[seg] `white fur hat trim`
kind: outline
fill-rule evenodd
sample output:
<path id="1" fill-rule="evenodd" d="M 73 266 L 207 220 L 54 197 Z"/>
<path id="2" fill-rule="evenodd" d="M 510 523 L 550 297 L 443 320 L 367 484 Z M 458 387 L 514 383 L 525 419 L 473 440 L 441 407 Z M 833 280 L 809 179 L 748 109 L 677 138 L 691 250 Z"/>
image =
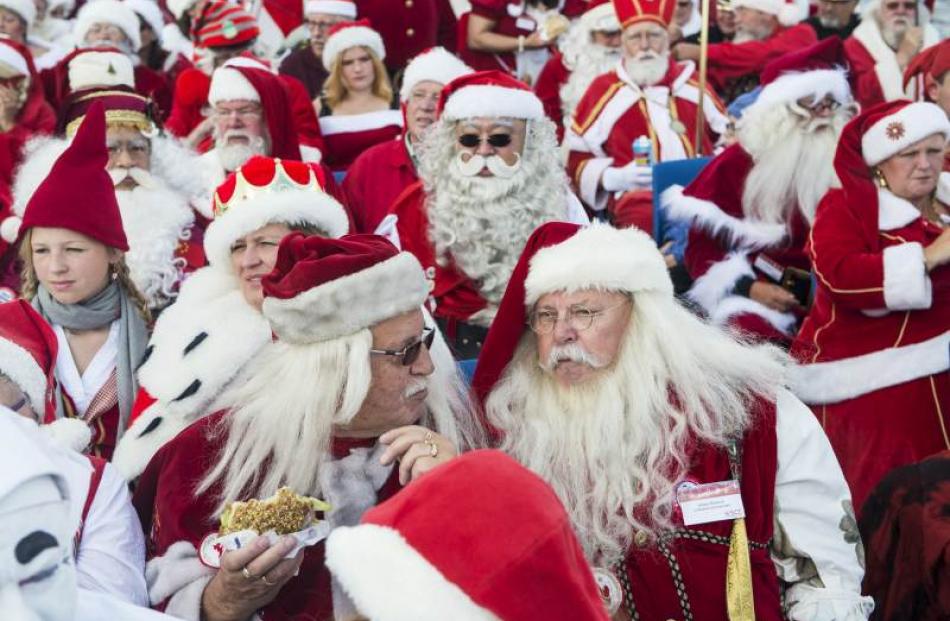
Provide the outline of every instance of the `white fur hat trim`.
<path id="1" fill-rule="evenodd" d="M 263 192 L 245 200 L 232 203 L 226 212 L 217 216 L 209 225 L 204 236 L 204 249 L 210 265 L 230 271 L 230 249 L 235 240 L 269 224 L 282 223 L 289 225 L 311 225 L 323 231 L 330 237 L 339 237 L 348 233 L 349 221 L 342 206 L 330 195 L 312 190 L 274 192 Z"/>
<path id="2" fill-rule="evenodd" d="M 47 382 L 45 374 L 29 351 L 12 341 L 0 338 L 0 372 L 7 377 L 26 394 L 34 411 L 42 417 L 45 413 Z"/>
<path id="3" fill-rule="evenodd" d="M 785 73 L 764 87 L 755 101 L 750 107 L 762 105 L 769 106 L 780 103 L 790 103 L 806 97 L 811 97 L 820 100 L 830 93 L 837 102 L 844 104 L 852 101 L 851 90 L 847 78 L 847 71 L 842 68 Z"/>
<path id="4" fill-rule="evenodd" d="M 40 427 L 56 446 L 82 453 L 89 445 L 92 437 L 91 429 L 85 421 L 75 418 L 62 418 Z"/>
<path id="5" fill-rule="evenodd" d="M 542 102 L 532 91 L 492 85 L 473 85 L 460 88 L 448 98 L 442 113 L 442 118 L 449 121 L 476 118 L 509 118 L 531 120 L 539 119 L 545 117 Z"/>
<path id="6" fill-rule="evenodd" d="M 17 71 L 20 75 L 29 76 L 29 69 L 26 60 L 21 54 L 11 47 L 7 45 L 0 45 L 0 62 Z"/>
<path id="7" fill-rule="evenodd" d="M 420 82 L 429 81 L 445 85 L 458 77 L 472 73 L 473 69 L 442 47 L 435 47 L 417 56 L 409 62 L 403 75 L 403 80 L 400 91 L 400 98 L 402 102 L 407 102 L 413 88 Z"/>
<path id="8" fill-rule="evenodd" d="M 796 24 L 808 17 L 808 5 L 807 1 L 797 0 L 788 1 L 782 0 L 735 0 L 732 5 L 736 8 L 743 7 L 758 10 L 775 16 L 782 25 L 789 26 Z"/>
<path id="9" fill-rule="evenodd" d="M 642 231 L 634 228 L 617 229 L 603 223 L 592 223 L 562 243 L 540 249 L 530 261 L 528 275 L 525 282 L 526 305 L 531 306 L 544 294 L 557 291 L 573 292 L 585 289 L 600 289 L 632 293 L 651 291 L 673 296 L 673 288 L 665 261 L 652 238 Z"/>
<path id="10" fill-rule="evenodd" d="M 15 243 L 19 235 L 19 230 L 22 223 L 22 218 L 18 215 L 11 215 L 4 219 L 0 225 L 0 237 L 9 244 Z"/>
<path id="11" fill-rule="evenodd" d="M 893 114 L 883 118 L 869 128 L 862 137 L 862 151 L 865 162 L 870 166 L 874 166 L 921 140 L 935 134 L 943 134 L 945 141 L 950 141 L 950 123 L 945 112 L 935 104 L 928 102 L 915 102 L 902 108 Z"/>
<path id="12" fill-rule="evenodd" d="M 36 17 L 36 8 L 33 0 L 0 0 L 0 8 L 5 8 L 14 12 L 26 21 L 28 27 L 33 25 Z"/>
<path id="13" fill-rule="evenodd" d="M 946 172 L 942 172 L 939 177 L 936 195 L 937 200 L 943 204 L 943 205 L 950 206 L 950 171 Z"/>
<path id="14" fill-rule="evenodd" d="M 197 0 L 167 0 L 166 5 L 171 13 L 173 14 L 176 20 L 181 19 L 185 12 L 197 3 Z"/>
<path id="15" fill-rule="evenodd" d="M 385 57 L 385 47 L 382 39 L 378 32 L 365 26 L 351 26 L 342 29 L 330 36 L 324 46 L 322 57 L 323 64 L 327 71 L 331 71 L 338 55 L 351 48 L 359 46 L 368 48 L 382 61 Z"/>
<path id="16" fill-rule="evenodd" d="M 162 12 L 157 3 L 153 0 L 124 0 L 127 5 L 138 15 L 145 20 L 156 36 L 160 37 L 164 26 L 164 20 Z"/>
<path id="17" fill-rule="evenodd" d="M 279 340 L 299 344 L 312 344 L 352 335 L 388 319 L 418 308 L 422 305 L 429 293 L 428 281 L 418 260 L 409 252 L 401 252 L 395 256 L 363 270 L 317 286 L 288 299 L 265 297 L 262 310 Z"/>
<path id="18" fill-rule="evenodd" d="M 602 31 L 609 32 L 621 30 L 621 26 L 614 7 L 613 2 L 605 2 L 585 12 L 580 18 L 581 25 L 588 31 Z"/>
<path id="19" fill-rule="evenodd" d="M 345 17 L 351 20 L 355 20 L 357 16 L 357 8 L 355 2 L 347 0 L 309 0 L 305 5 L 305 14 L 324 14 L 335 15 Z"/>
<path id="20" fill-rule="evenodd" d="M 214 71 L 209 89 L 208 100 L 209 104 L 214 105 L 221 101 L 233 101 L 237 100 L 260 101 L 260 95 L 253 86 L 240 71 L 223 65 Z"/>
<path id="21" fill-rule="evenodd" d="M 81 8 L 76 19 L 73 32 L 77 46 L 84 47 L 86 34 L 93 24 L 100 23 L 113 24 L 122 30 L 129 40 L 133 51 L 138 51 L 141 46 L 139 19 L 133 9 L 119 0 L 92 0 Z"/>
<path id="22" fill-rule="evenodd" d="M 92 87 L 123 86 L 135 88 L 134 68 L 130 59 L 124 54 L 108 51 L 90 51 L 76 56 L 69 62 L 68 71 L 70 90 L 76 91 Z"/>

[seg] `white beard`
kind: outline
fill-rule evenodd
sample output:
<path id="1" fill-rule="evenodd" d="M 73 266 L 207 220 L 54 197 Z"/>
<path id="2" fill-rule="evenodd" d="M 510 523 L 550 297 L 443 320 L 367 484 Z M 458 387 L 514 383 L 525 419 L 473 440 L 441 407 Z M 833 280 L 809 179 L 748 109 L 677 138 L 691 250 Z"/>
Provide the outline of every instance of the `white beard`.
<path id="1" fill-rule="evenodd" d="M 535 336 L 527 332 L 502 378 L 486 401 L 487 419 L 504 434 L 501 448 L 552 485 L 565 507 L 587 556 L 595 565 L 608 566 L 622 559 L 637 530 L 655 536 L 674 527 L 671 519 L 675 487 L 683 478 L 689 463 L 688 445 L 693 441 L 723 446 L 749 425 L 748 403 L 756 397 L 774 399 L 788 358 L 772 345 L 746 346 L 690 314 L 674 300 L 657 294 L 639 294 L 634 298 L 632 319 L 615 362 L 587 384 L 565 389 L 539 367 Z M 680 406 L 671 403 L 669 389 L 675 390 Z"/>
<path id="2" fill-rule="evenodd" d="M 621 57 L 620 51 L 590 42 L 590 31 L 576 23 L 563 38 L 559 46 L 565 65 L 571 72 L 567 80 L 560 90 L 561 106 L 567 124 L 578 104 L 595 78 L 614 69 Z"/>
<path id="3" fill-rule="evenodd" d="M 843 128 L 854 112 L 852 105 L 841 106 L 829 120 L 806 119 L 785 104 L 747 108 L 741 120 L 737 131 L 739 142 L 755 162 L 744 183 L 742 201 L 744 215 L 751 219 L 774 224 L 786 223 L 796 206 L 809 224 L 813 222 L 818 203 L 828 190 L 840 186 L 833 164 L 838 139 Z"/>
<path id="4" fill-rule="evenodd" d="M 194 221 L 194 214 L 185 199 L 162 184 L 155 188 L 135 187 L 132 191 L 116 190 L 116 196 L 130 249 L 125 255 L 133 282 L 153 308 L 162 306 L 177 295 L 176 288 L 182 276 L 185 260 L 174 256 L 180 241 L 190 238 L 190 228 Z M 159 180 L 152 176 L 153 181 L 158 184 Z"/>
<path id="5" fill-rule="evenodd" d="M 646 87 L 654 85 L 660 82 L 669 70 L 669 52 L 659 55 L 650 55 L 654 57 L 646 60 L 638 57 L 634 59 L 628 59 L 624 61 L 624 67 L 631 80 L 640 87 Z"/>
<path id="6" fill-rule="evenodd" d="M 491 320 L 526 241 L 535 228 L 546 222 L 566 219 L 568 182 L 559 158 L 553 124 L 547 119 L 529 122 L 526 146 L 520 169 L 511 178 L 462 176 L 451 163 L 455 157 L 454 126 L 437 122 L 426 135 L 420 149 L 420 176 L 425 183 L 430 234 L 439 262 L 445 266 L 452 260 L 460 271 L 477 283 L 480 292 L 489 305 L 488 311 L 471 320 L 487 324 Z"/>

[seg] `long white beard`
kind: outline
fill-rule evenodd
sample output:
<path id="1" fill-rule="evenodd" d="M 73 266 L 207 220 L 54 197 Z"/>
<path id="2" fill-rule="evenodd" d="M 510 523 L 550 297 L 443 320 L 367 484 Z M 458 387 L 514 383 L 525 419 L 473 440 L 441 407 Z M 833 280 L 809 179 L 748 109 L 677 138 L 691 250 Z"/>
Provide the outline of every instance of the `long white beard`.
<path id="1" fill-rule="evenodd" d="M 559 46 L 565 66 L 571 71 L 570 75 L 559 91 L 564 118 L 569 120 L 580 101 L 595 78 L 614 69 L 621 56 L 620 50 L 593 43 L 590 38 L 590 31 L 582 26 L 577 21 L 561 39 Z"/>
<path id="2" fill-rule="evenodd" d="M 833 164 L 838 138 L 844 126 L 854 113 L 853 106 L 844 105 L 829 119 L 807 119 L 784 104 L 765 107 L 747 109 L 738 127 L 738 140 L 755 162 L 745 181 L 742 198 L 743 211 L 746 217 L 773 224 L 786 223 L 796 206 L 809 224 L 813 222 L 818 203 L 828 190 L 839 185 Z"/>
<path id="3" fill-rule="evenodd" d="M 633 316 L 616 361 L 589 384 L 565 389 L 539 368 L 535 336 L 527 332 L 504 375 L 486 402 L 487 419 L 504 434 L 501 448 L 550 483 L 567 510 L 587 556 L 593 563 L 608 566 L 623 558 L 636 531 L 644 531 L 655 536 L 674 527 L 671 520 L 675 486 L 684 478 L 689 462 L 688 448 L 693 441 L 722 446 L 745 430 L 750 422 L 749 407 L 755 398 L 773 399 L 788 362 L 786 355 L 770 345 L 746 346 L 717 328 L 705 324 L 673 300 L 653 294 L 638 294 L 633 303 Z M 671 403 L 671 388 L 679 405 Z"/>
<path id="4" fill-rule="evenodd" d="M 545 119 L 529 123 L 525 150 L 519 171 L 509 178 L 466 176 L 449 163 L 454 161 L 456 140 L 453 126 L 437 122 L 426 135 L 420 149 L 420 176 L 425 183 L 430 234 L 439 261 L 445 265 L 451 260 L 464 274 L 477 283 L 481 294 L 489 304 L 490 310 L 472 321 L 490 322 L 525 243 L 535 228 L 546 222 L 567 219 L 567 179 L 559 159 L 553 123 Z"/>
<path id="5" fill-rule="evenodd" d="M 190 238 L 190 228 L 194 221 L 194 214 L 184 198 L 166 187 L 156 177 L 151 177 L 154 187 L 138 186 L 131 190 L 116 190 L 116 196 L 130 249 L 126 256 L 132 280 L 152 307 L 160 306 L 177 296 L 176 288 L 182 276 L 186 260 L 174 256 L 180 241 Z"/>
<path id="6" fill-rule="evenodd" d="M 639 86 L 644 87 L 655 85 L 661 81 L 669 69 L 669 52 L 659 55 L 650 53 L 646 54 L 641 54 L 634 58 L 625 60 L 624 65 L 626 71 L 631 80 Z"/>
<path id="7" fill-rule="evenodd" d="M 881 35 L 887 45 L 891 48 L 895 50 L 900 46 L 907 31 L 911 24 L 907 19 L 902 17 L 893 19 L 890 23 L 880 23 L 880 29 Z"/>
<path id="8" fill-rule="evenodd" d="M 218 155 L 219 162 L 226 171 L 234 171 L 252 157 L 256 155 L 267 155 L 270 149 L 267 141 L 261 136 L 250 136 L 239 130 L 225 132 L 221 138 L 215 138 L 215 150 Z M 248 137 L 249 143 L 227 144 L 227 138 L 234 135 Z"/>

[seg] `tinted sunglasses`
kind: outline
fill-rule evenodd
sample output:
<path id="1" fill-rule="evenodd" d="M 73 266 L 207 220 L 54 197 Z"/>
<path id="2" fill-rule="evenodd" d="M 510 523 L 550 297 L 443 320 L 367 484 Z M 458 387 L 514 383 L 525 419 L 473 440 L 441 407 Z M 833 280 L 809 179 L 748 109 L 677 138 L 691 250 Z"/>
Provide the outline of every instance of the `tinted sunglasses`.
<path id="1" fill-rule="evenodd" d="M 410 366 L 415 363 L 419 356 L 423 345 L 430 351 L 435 336 L 435 332 L 434 328 L 425 328 L 420 339 L 400 350 L 382 350 L 370 349 L 371 354 L 401 357 L 401 366 Z"/>
<path id="2" fill-rule="evenodd" d="M 490 134 L 485 141 L 491 146 L 495 148 L 500 148 L 505 147 L 511 144 L 512 138 L 510 134 Z M 457 139 L 460 145 L 467 148 L 474 148 L 479 146 L 482 141 L 479 135 L 473 134 L 463 134 Z"/>

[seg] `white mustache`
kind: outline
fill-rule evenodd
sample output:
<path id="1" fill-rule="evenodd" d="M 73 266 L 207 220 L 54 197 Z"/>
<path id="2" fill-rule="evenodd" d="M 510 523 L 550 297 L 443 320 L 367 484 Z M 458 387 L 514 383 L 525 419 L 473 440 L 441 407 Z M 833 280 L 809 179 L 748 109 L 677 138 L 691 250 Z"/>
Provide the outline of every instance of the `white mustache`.
<path id="1" fill-rule="evenodd" d="M 553 347 L 546 360 L 541 363 L 542 369 L 548 372 L 552 372 L 559 363 L 567 361 L 575 362 L 586 365 L 594 369 L 604 368 L 604 363 L 577 343 L 570 343 L 566 345 Z"/>
<path id="2" fill-rule="evenodd" d="M 154 189 L 156 185 L 154 178 L 148 171 L 139 167 L 133 167 L 131 168 L 114 168 L 107 171 L 110 176 L 115 187 L 122 183 L 127 177 L 132 179 L 138 186 L 150 189 Z"/>
<path id="3" fill-rule="evenodd" d="M 428 389 L 428 382 L 426 381 L 417 380 L 412 382 L 404 391 L 404 398 L 410 398 Z"/>
<path id="4" fill-rule="evenodd" d="M 492 155 L 487 157 L 476 154 L 472 154 L 466 163 L 461 157 L 466 153 L 460 153 L 453 159 L 453 164 L 458 172 L 463 176 L 468 177 L 474 177 L 486 167 L 494 176 L 501 178 L 511 178 L 521 169 L 522 161 L 520 155 L 516 154 L 516 162 L 509 166 L 499 155 Z"/>

